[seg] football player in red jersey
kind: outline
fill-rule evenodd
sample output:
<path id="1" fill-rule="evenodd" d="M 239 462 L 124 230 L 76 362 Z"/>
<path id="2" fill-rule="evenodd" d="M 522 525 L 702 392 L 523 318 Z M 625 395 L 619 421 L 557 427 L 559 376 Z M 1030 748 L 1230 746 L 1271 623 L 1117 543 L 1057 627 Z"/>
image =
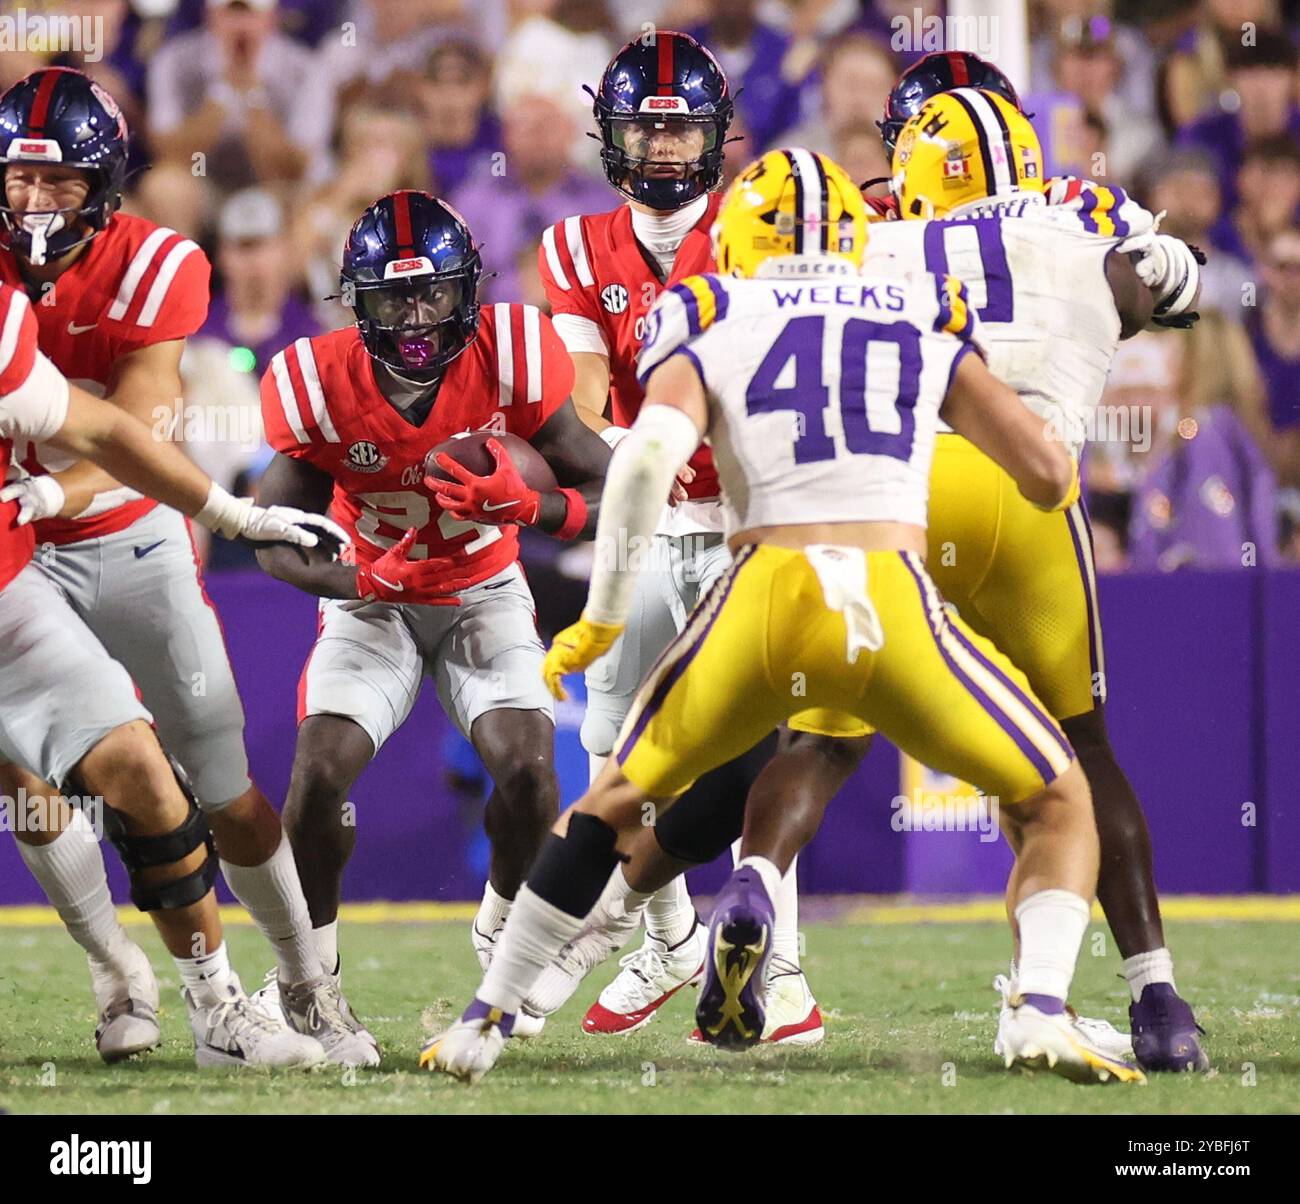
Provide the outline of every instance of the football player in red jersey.
<path id="1" fill-rule="evenodd" d="M 714 270 L 710 233 L 719 206 L 723 151 L 734 106 L 725 76 L 711 53 L 688 35 L 660 29 L 628 44 L 611 60 L 593 97 L 603 145 L 602 160 L 609 183 L 629 200 L 607 213 L 570 217 L 545 231 L 539 253 L 540 272 L 559 332 L 574 359 L 578 413 L 612 446 L 628 432 L 644 396 L 634 372 L 647 314 L 661 293 L 695 273 Z M 683 627 L 689 612 L 729 565 L 712 454 L 703 445 L 692 458 L 653 541 L 656 572 L 642 573 L 628 628 L 613 649 L 586 672 L 587 708 L 581 732 L 593 780 L 609 754 L 638 687 L 655 660 Z M 681 876 L 654 893 L 637 889 L 620 870 L 597 909 L 598 920 L 537 980 L 524 1013 L 550 1014 L 565 1002 L 586 974 L 624 944 L 645 914 L 646 939 L 587 1013 L 582 1026 L 589 1033 L 626 1034 L 649 1022 L 665 1001 L 701 974 L 705 935 Z M 746 792 L 775 745 L 775 737 L 731 765 L 705 776 L 653 830 L 657 853 L 671 855 L 677 870 L 714 859 L 738 835 Z M 820 1013 L 800 967 L 796 870 L 792 866 L 779 893 L 765 1040 L 812 1045 L 824 1037 Z M 795 757 L 804 775 L 817 775 L 825 745 L 838 766 L 838 741 L 806 733 L 784 733 L 785 757 Z M 733 813 L 700 832 L 692 799 L 734 799 Z M 716 817 L 716 805 L 700 812 Z"/>
<path id="2" fill-rule="evenodd" d="M 434 679 L 443 708 L 476 748 L 495 785 L 484 815 L 492 850 L 489 880 L 472 929 L 473 946 L 485 967 L 516 892 L 558 811 L 551 700 L 541 676 L 543 649 L 536 632 L 534 603 L 518 560 L 519 526 L 533 526 L 563 540 L 591 534 L 609 450 L 581 421 L 572 404 L 573 364 L 548 318 L 531 306 L 500 303 L 481 310 L 476 296 L 482 266 L 472 235 L 458 214 L 428 193 L 401 191 L 377 200 L 355 223 L 344 250 L 342 289 L 357 326 L 295 343 L 276 356 L 262 382 L 264 426 L 277 455 L 262 481 L 261 496 L 334 516 L 352 537 L 348 564 L 282 547 L 258 552 L 267 572 L 321 598 L 319 635 L 299 685 L 297 750 L 284 814 L 319 941 L 335 943 L 341 879 L 355 836 L 342 814 L 352 783 L 411 711 L 426 674 Z M 437 462 L 455 480 L 426 479 L 425 458 L 448 438 L 471 430 L 516 435 L 530 442 L 549 463 L 561 487 L 543 493 L 529 487 L 501 444 L 488 441 L 497 470 L 475 477 L 443 454 Z"/>
<path id="3" fill-rule="evenodd" d="M 217 617 L 207 598 L 185 516 L 117 483 L 106 471 L 59 448 L 21 437 L 15 443 L 11 480 L 0 497 L 20 504 L 20 522 L 34 524 L 39 563 L 112 656 L 129 671 L 154 715 L 162 744 L 181 766 L 213 832 L 227 882 L 276 950 L 280 977 L 294 986 L 299 1018 L 339 1061 L 377 1062 L 373 1046 L 347 1024 L 310 934 L 310 921 L 288 843 L 269 801 L 249 779 L 240 703 Z M 178 369 L 185 338 L 201 326 L 207 311 L 209 266 L 199 246 L 169 229 L 118 212 L 128 149 L 126 124 L 110 94 L 76 70 L 49 68 L 35 72 L 0 97 L 0 160 L 4 193 L 0 213 L 0 279 L 31 296 L 42 349 L 66 377 L 130 412 L 166 438 L 182 388 Z M 88 955 L 100 1016 L 97 1043 L 106 1059 L 126 1056 L 157 1043 L 158 1032 L 137 1023 L 133 1040 L 124 1042 L 116 1017 L 156 1006 L 157 988 L 145 957 L 115 922 L 98 849 L 88 841 L 59 839 L 65 822 L 78 826 L 76 818 L 52 802 L 49 829 L 20 835 L 22 856 Z M 46 798 L 52 793 L 26 766 L 0 766 L 0 791 Z"/>
<path id="4" fill-rule="evenodd" d="M 254 1009 L 229 964 L 214 894 L 213 836 L 200 809 L 168 762 L 126 670 L 110 656 L 65 595 L 33 560 L 35 540 L 17 499 L 0 500 L 0 757 L 37 769 L 46 779 L 83 791 L 82 804 L 50 847 L 64 876 L 52 898 L 64 918 L 86 924 L 83 944 L 110 943 L 118 926 L 112 910 L 88 917 L 79 910 L 83 897 L 107 891 L 95 831 L 82 806 L 98 817 L 128 870 L 133 902 L 150 916 L 177 965 L 199 1065 L 313 1065 L 326 1059 L 322 1044 L 310 1036 L 269 1026 Z M 257 508 L 230 496 L 177 450 L 152 439 L 147 426 L 71 384 L 37 348 L 38 325 L 26 293 L 0 283 L 0 477 L 11 467 L 15 440 L 36 441 L 95 464 L 226 536 L 312 547 L 319 537 L 303 527 L 331 525 L 297 511 Z M 137 988 L 100 1018 L 119 1042 L 101 1050 L 110 1061 L 125 1055 L 122 1048 L 157 1041 L 157 986 L 149 998 L 139 980 L 154 978 L 143 953 L 132 945 L 138 957 L 124 958 L 123 971 Z M 44 818 L 21 798 L 4 800 L 15 831 Z"/>

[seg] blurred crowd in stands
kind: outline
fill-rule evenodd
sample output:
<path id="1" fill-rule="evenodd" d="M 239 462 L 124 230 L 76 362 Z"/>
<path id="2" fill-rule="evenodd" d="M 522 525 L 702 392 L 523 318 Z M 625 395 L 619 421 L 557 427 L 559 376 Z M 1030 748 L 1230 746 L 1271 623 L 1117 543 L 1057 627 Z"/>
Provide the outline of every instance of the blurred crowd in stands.
<path id="1" fill-rule="evenodd" d="M 186 354 L 187 404 L 258 407 L 258 381 L 272 354 L 296 338 L 347 324 L 352 316 L 334 299 L 342 237 L 367 203 L 395 187 L 424 187 L 452 200 L 478 236 L 489 271 L 485 297 L 546 304 L 536 271 L 536 245 L 545 226 L 574 213 L 601 211 L 620 203 L 601 173 L 587 93 L 618 46 L 654 26 L 689 30 L 716 53 L 739 96 L 727 177 L 772 144 L 804 145 L 830 153 L 862 182 L 889 174 L 875 122 L 898 71 L 936 45 L 915 38 L 946 10 L 931 0 L 191 0 L 33 0 L 30 8 L 102 19 L 103 45 L 93 54 L 44 54 L 39 47 L 0 53 L 0 87 L 52 58 L 84 68 L 120 101 L 135 136 L 128 208 L 200 239 L 216 266 L 210 321 Z M 1101 571 L 1300 563 L 1300 18 L 1293 0 L 1030 0 L 1031 70 L 1026 109 L 1051 111 L 1056 159 L 1070 140 L 1079 169 L 1166 213 L 1163 226 L 1208 253 L 1199 323 L 1191 332 L 1144 333 L 1121 345 L 1086 468 Z M 270 455 L 258 440 L 199 439 L 192 454 L 229 483 L 251 489 Z"/>

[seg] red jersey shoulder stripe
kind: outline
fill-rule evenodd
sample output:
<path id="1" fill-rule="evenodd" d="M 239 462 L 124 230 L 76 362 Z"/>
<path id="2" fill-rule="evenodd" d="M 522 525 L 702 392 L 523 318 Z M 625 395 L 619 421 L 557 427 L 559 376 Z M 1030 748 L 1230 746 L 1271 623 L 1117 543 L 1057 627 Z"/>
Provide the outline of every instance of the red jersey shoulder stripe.
<path id="1" fill-rule="evenodd" d="M 298 442 L 305 445 L 310 444 L 311 440 L 303 422 L 298 401 L 290 374 L 287 359 L 290 348 L 276 354 L 271 361 L 270 368 L 286 423 Z"/>
<path id="2" fill-rule="evenodd" d="M 563 223 L 566 247 L 575 269 L 578 281 L 584 287 L 594 286 L 595 279 L 590 266 L 584 238 L 583 222 L 581 216 L 576 215 L 566 218 Z"/>
<path id="3" fill-rule="evenodd" d="M 572 287 L 559 251 L 559 240 L 557 240 L 557 230 L 562 230 L 562 225 L 552 225 L 545 230 L 542 237 L 542 245 L 547 265 L 554 281 L 559 288 L 565 291 L 571 291 Z"/>
<path id="4" fill-rule="evenodd" d="M 170 246 L 163 257 L 136 321 L 137 326 L 148 328 L 154 324 L 169 289 L 185 259 L 192 254 L 199 251 L 199 246 L 190 239 L 182 239 Z"/>
<path id="5" fill-rule="evenodd" d="M 512 327 L 512 306 L 508 303 L 495 303 L 493 307 L 493 328 L 496 353 L 499 400 L 498 405 L 505 408 L 514 402 L 515 374 L 514 333 Z"/>
<path id="6" fill-rule="evenodd" d="M 134 254 L 123 277 L 116 297 L 108 312 L 108 318 L 117 321 L 123 320 L 136 295 L 142 280 L 154 257 L 162 245 L 174 232 L 160 226 L 152 231 Z"/>
<path id="7" fill-rule="evenodd" d="M 314 422 L 327 442 L 341 442 L 330 415 L 327 401 L 321 381 L 311 339 L 302 336 L 294 342 L 294 349 L 305 386 Z"/>
<path id="8" fill-rule="evenodd" d="M 115 299 L 107 314 L 109 320 L 126 321 L 132 309 L 136 309 L 135 324 L 144 327 L 152 326 L 160 311 L 171 284 L 185 259 L 200 248 L 194 242 L 165 227 L 157 227 L 148 236 L 134 254 L 122 279 Z M 150 280 L 148 288 L 144 287 L 146 279 Z"/>
<path id="9" fill-rule="evenodd" d="M 584 235 L 583 220 L 580 215 L 574 215 L 548 228 L 544 233 L 542 243 L 548 266 L 557 285 L 564 291 L 571 291 L 574 286 L 589 287 L 594 286 L 595 280 L 591 267 Z"/>
<path id="10" fill-rule="evenodd" d="M 339 443 L 340 439 L 328 410 L 311 341 L 308 337 L 301 337 L 284 351 L 285 375 L 289 385 L 292 403 L 307 437 L 302 442 L 310 442 L 316 433 L 328 443 Z M 281 380 L 277 374 L 277 388 Z M 280 399 L 285 404 L 283 391 Z M 290 415 L 286 408 L 286 419 Z"/>
<path id="11" fill-rule="evenodd" d="M 533 306 L 498 302 L 493 307 L 493 324 L 498 380 L 499 406 L 504 407 L 517 403 L 526 404 L 541 401 L 543 393 L 543 363 L 540 310 Z"/>
<path id="12" fill-rule="evenodd" d="M 530 403 L 541 401 L 543 389 L 540 312 L 535 306 L 526 305 L 517 307 L 522 310 L 522 320 L 524 340 L 524 354 L 527 386 L 526 401 Z"/>

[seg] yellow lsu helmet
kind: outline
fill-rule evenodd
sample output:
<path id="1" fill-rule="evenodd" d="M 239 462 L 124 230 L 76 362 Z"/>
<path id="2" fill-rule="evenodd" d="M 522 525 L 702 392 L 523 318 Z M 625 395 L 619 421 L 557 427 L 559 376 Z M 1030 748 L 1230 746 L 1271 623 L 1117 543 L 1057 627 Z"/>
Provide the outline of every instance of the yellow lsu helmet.
<path id="1" fill-rule="evenodd" d="M 904 219 L 940 218 L 971 202 L 1027 190 L 1041 192 L 1043 185 L 1042 147 L 1030 121 L 1008 101 L 993 92 L 962 87 L 931 97 L 903 128 L 898 137 L 891 165 L 891 186 Z"/>
<path id="2" fill-rule="evenodd" d="M 766 260 L 787 256 L 836 257 L 847 261 L 856 269 L 861 267 L 866 241 L 866 207 L 860 191 L 845 171 L 829 157 L 801 148 L 772 150 L 746 168 L 727 190 L 712 230 L 715 261 L 720 274 L 752 277 Z"/>

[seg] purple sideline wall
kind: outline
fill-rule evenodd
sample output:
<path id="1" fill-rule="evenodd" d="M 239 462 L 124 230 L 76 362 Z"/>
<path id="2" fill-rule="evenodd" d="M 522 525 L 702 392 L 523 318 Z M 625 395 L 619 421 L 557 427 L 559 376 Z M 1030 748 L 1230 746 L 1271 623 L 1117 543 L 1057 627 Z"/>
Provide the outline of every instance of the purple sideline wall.
<path id="1" fill-rule="evenodd" d="M 1147 810 L 1154 840 L 1158 883 L 1172 893 L 1300 890 L 1300 694 L 1296 633 L 1300 628 L 1300 572 L 1254 571 L 1106 577 L 1101 583 L 1110 695 L 1108 714 L 1114 744 Z M 358 841 L 344 891 L 352 899 L 477 898 L 486 867 L 478 806 L 455 798 L 444 782 L 450 728 L 430 691 L 356 786 Z M 820 834 L 802 857 L 801 879 L 808 892 L 1001 892 L 1009 859 L 1001 843 L 981 843 L 975 833 L 894 833 L 889 802 L 899 791 L 897 754 L 881 741 L 830 811 Z M 287 784 L 292 759 L 296 683 L 315 631 L 313 601 L 253 571 L 212 575 L 209 590 L 222 615 L 248 715 L 247 740 L 256 779 L 278 805 Z M 585 781 L 585 758 L 577 744 L 580 703 L 561 708 L 558 757 L 566 802 L 575 798 Z M 42 901 L 7 835 L 0 838 L 0 904 Z M 726 870 L 719 864 L 695 872 L 693 882 L 706 891 Z M 115 854 L 107 856 L 115 898 L 128 897 Z M 1245 805 L 1254 804 L 1256 825 L 1242 823 Z"/>

